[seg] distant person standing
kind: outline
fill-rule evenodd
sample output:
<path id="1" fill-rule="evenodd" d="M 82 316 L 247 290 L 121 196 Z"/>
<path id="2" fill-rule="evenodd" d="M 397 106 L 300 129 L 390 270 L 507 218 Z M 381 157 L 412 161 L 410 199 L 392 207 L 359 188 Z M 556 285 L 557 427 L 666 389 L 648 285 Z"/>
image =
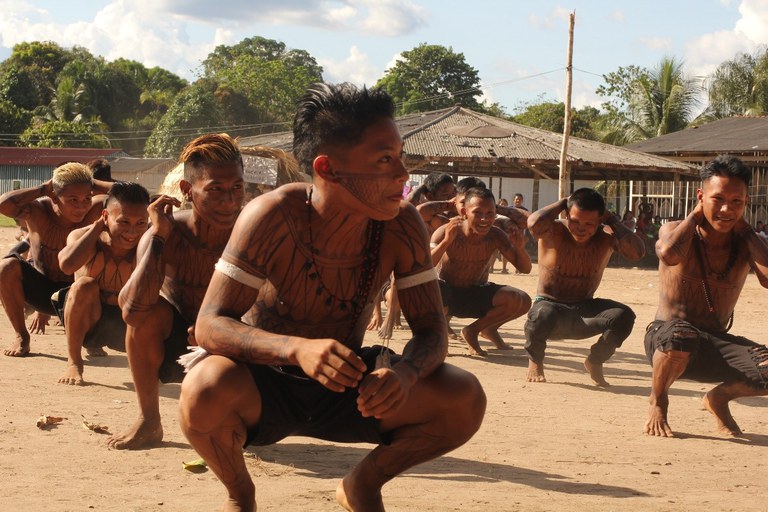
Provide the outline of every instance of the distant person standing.
<path id="1" fill-rule="evenodd" d="M 527 209 L 523 204 L 524 204 L 524 198 L 523 194 L 519 193 L 514 194 L 513 203 L 513 207 L 527 211 L 528 211 L 528 207 Z"/>

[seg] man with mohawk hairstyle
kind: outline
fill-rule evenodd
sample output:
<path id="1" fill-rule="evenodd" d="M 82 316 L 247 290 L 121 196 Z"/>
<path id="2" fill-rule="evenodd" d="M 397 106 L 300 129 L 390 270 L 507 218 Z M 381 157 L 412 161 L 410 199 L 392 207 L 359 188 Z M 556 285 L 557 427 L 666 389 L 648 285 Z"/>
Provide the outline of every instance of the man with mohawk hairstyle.
<path id="1" fill-rule="evenodd" d="M 179 184 L 184 199 L 192 205 L 192 209 L 173 212 L 173 208 L 181 206 L 178 199 L 162 195 L 149 205 L 150 228 L 141 239 L 137 252 L 137 267 L 119 294 L 119 302 L 127 325 L 126 348 L 140 410 L 139 418 L 126 430 L 108 439 L 109 447 L 120 449 L 134 449 L 157 444 L 163 439 L 163 432 L 159 409 L 159 382 L 181 382 L 184 370 L 175 360 L 195 343 L 192 329 L 216 263 L 222 253 L 242 206 L 244 195 L 243 162 L 237 143 L 226 134 L 206 134 L 188 143 L 181 153 L 180 161 L 184 166 L 184 177 Z"/>
<path id="2" fill-rule="evenodd" d="M 251 201 L 241 215 L 214 274 L 195 326 L 200 347 L 212 355 L 197 360 L 181 387 L 180 412 L 182 428 L 188 440 L 225 486 L 228 495 L 223 510 L 255 511 L 255 488 L 243 456 L 243 445 L 269 445 L 294 434 L 341 442 L 366 442 L 378 445 L 337 485 L 336 500 L 347 510 L 374 512 L 384 510 L 381 487 L 406 469 L 437 457 L 465 443 L 479 429 L 487 402 L 479 381 L 468 372 L 444 363 L 447 347 L 446 327 L 424 225 L 414 207 L 401 199 L 408 175 L 401 159 L 403 143 L 393 118 L 393 100 L 381 89 L 358 89 L 351 85 L 316 84 L 302 98 L 294 122 L 294 151 L 304 170 L 313 171 L 313 184 L 286 185 Z M 373 297 L 393 271 L 403 312 L 414 334 L 399 357 L 380 348 L 362 346 Z"/>

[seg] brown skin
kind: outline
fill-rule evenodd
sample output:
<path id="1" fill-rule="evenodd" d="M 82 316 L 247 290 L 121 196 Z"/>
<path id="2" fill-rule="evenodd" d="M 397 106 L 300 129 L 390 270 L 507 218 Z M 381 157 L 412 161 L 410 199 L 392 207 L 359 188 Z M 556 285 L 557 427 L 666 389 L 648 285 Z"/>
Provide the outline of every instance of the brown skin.
<path id="1" fill-rule="evenodd" d="M 59 266 L 57 255 L 66 243 L 67 237 L 71 231 L 94 221 L 101 213 L 105 195 L 93 195 L 107 193 L 111 184 L 94 180 L 93 186 L 86 184 L 68 185 L 56 195 L 53 191 L 52 183 L 48 181 L 37 187 L 8 192 L 0 197 L 0 214 L 24 220 L 28 228 L 30 248 L 27 257 L 38 270 L 52 280 L 59 282 L 72 282 L 72 276 L 62 271 Z M 16 335 L 15 343 L 3 351 L 6 356 L 26 356 L 30 350 L 30 335 L 24 323 L 24 297 L 21 280 L 21 267 L 16 259 L 2 259 L 0 263 L 0 299 Z M 49 316 L 41 314 L 35 316 L 30 331 L 43 333 Z"/>
<path id="2" fill-rule="evenodd" d="M 67 244 L 58 256 L 62 271 L 75 273 L 75 280 L 68 294 L 64 310 L 68 351 L 67 369 L 58 382 L 73 385 L 83 385 L 83 371 L 82 346 L 85 336 L 101 317 L 102 303 L 117 305 L 117 296 L 135 267 L 136 246 L 148 226 L 147 206 L 143 204 L 122 203 L 114 200 L 102 211 L 102 216 L 90 226 L 74 230 L 68 237 Z M 102 349 L 93 349 L 88 352 L 90 356 L 107 355 Z"/>
<path id="3" fill-rule="evenodd" d="M 325 286 L 341 297 L 350 297 L 356 289 L 369 218 L 385 220 L 380 261 L 366 305 L 350 335 L 350 312 L 316 295 L 316 282 L 308 277 L 304 266 L 309 244 L 308 188 L 305 184 L 287 185 L 251 201 L 240 218 L 222 258 L 267 280 L 258 291 L 215 272 L 198 317 L 196 333 L 199 344 L 213 354 L 192 368 L 181 388 L 181 427 L 192 445 L 228 489 L 224 510 L 255 510 L 255 489 L 244 462 L 242 446 L 248 428 L 258 425 L 261 417 L 261 396 L 245 364 L 297 365 L 310 377 L 335 392 L 352 386 L 359 389 L 358 408 L 362 415 L 379 418 L 381 431 L 391 432 L 393 443 L 376 447 L 342 480 L 337 489 L 337 501 L 348 510 L 383 511 L 381 487 L 399 473 L 415 465 L 434 458 L 464 443 L 480 427 L 486 399 L 475 377 L 443 362 L 447 351 L 446 327 L 441 313 L 439 290 L 435 280 L 399 292 L 400 304 L 414 334 L 403 350 L 403 359 L 391 368 L 378 368 L 363 378 L 364 364 L 354 352 L 362 343 L 371 298 L 391 273 L 409 275 L 430 269 L 431 263 L 424 226 L 413 207 L 399 199 L 407 174 L 401 162 L 402 141 L 393 120 L 385 118 L 367 127 L 358 146 L 328 151 L 315 159 L 311 212 L 312 245 L 317 249 L 318 271 Z"/>
<path id="4" fill-rule="evenodd" d="M 137 267 L 120 293 L 119 300 L 127 325 L 126 348 L 141 413 L 135 423 L 124 431 L 109 438 L 108 446 L 118 449 L 135 449 L 157 444 L 162 440 L 163 434 L 159 409 L 159 388 L 158 373 L 164 357 L 164 342 L 171 333 L 174 306 L 187 320 L 196 318 L 215 265 L 223 251 L 243 203 L 244 193 L 243 171 L 239 164 L 224 164 L 205 168 L 201 176 L 192 183 L 184 180 L 180 184 L 182 191 L 192 202 L 193 209 L 173 213 L 173 207 L 180 206 L 177 200 L 167 196 L 161 196 L 149 206 L 150 228 L 141 239 L 137 253 Z M 191 328 L 189 345 L 196 344 Z M 161 289 L 168 300 L 160 296 Z"/>
<path id="5" fill-rule="evenodd" d="M 656 249 L 659 259 L 660 296 L 656 319 L 666 321 L 676 318 L 684 319 L 699 329 L 723 333 L 751 268 L 762 286 L 768 288 L 768 245 L 761 241 L 744 219 L 743 214 L 748 201 L 747 188 L 742 180 L 721 176 L 714 176 L 703 183 L 697 193 L 698 205 L 684 220 L 664 224 L 660 229 Z M 690 357 L 689 353 L 674 351 L 663 353 L 656 351 L 653 357 L 653 372 L 648 419 L 645 425 L 645 434 L 662 437 L 675 437 L 667 419 L 669 400 L 668 392 L 673 382 L 683 373 Z M 717 432 L 730 436 L 740 435 L 741 431 L 730 413 L 729 402 L 735 398 L 766 395 L 768 391 L 754 388 L 740 381 L 722 383 L 711 390 L 704 396 L 704 406 L 715 416 Z M 736 262 L 724 279 L 720 280 L 711 274 L 707 280 L 712 292 L 715 314 L 710 313 L 702 289 L 701 279 L 702 270 L 692 244 L 697 228 L 704 241 L 705 257 L 711 272 L 720 273 L 726 271 L 732 243 L 738 244 Z"/>
<path id="6" fill-rule="evenodd" d="M 516 268 L 523 273 L 529 273 L 531 269 L 531 260 L 518 240 L 518 246 L 512 244 L 507 234 L 493 225 L 496 217 L 496 206 L 491 198 L 471 197 L 462 209 L 462 216 L 456 217 L 435 231 L 431 239 L 432 264 L 439 265 L 439 276 L 451 286 L 464 287 L 479 285 L 487 282 L 489 270 L 489 261 L 497 250 Z M 530 307 L 530 297 L 522 291 L 512 287 L 506 286 L 497 291 L 493 299 L 493 308 L 485 315 L 463 329 L 462 334 L 469 347 L 469 352 L 474 355 L 486 355 L 485 351 L 480 348 L 478 339 L 480 335 L 493 342 L 496 347 L 502 349 L 509 348 L 498 333 L 498 327 L 528 311 Z"/>
<path id="7" fill-rule="evenodd" d="M 574 204 L 567 213 L 565 221 L 557 218 L 567 207 L 567 198 L 529 214 L 528 229 L 538 240 L 538 254 L 539 276 L 537 295 L 551 298 L 559 302 L 573 303 L 592 298 L 602 279 L 603 273 L 612 254 L 616 251 L 629 260 L 639 260 L 645 253 L 643 240 L 621 224 L 620 218 L 607 211 L 602 215 L 597 211 L 581 210 Z M 546 382 L 543 364 L 529 360 L 527 380 L 531 382 Z M 603 376 L 602 367 L 585 359 L 584 366 L 598 385 L 607 385 Z"/>

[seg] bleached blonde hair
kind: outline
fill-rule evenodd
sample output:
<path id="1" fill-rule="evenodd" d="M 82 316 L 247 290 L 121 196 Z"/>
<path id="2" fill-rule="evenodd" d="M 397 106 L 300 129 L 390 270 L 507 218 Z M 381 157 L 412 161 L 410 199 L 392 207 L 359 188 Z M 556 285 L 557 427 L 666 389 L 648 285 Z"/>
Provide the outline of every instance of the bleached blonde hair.
<path id="1" fill-rule="evenodd" d="M 57 167 L 53 172 L 52 180 L 51 180 L 53 191 L 56 195 L 60 194 L 65 187 L 70 185 L 87 183 L 92 186 L 93 182 L 92 173 L 86 165 L 78 162 L 68 162 Z"/>
<path id="2" fill-rule="evenodd" d="M 183 149 L 179 159 L 180 163 L 184 164 L 184 179 L 192 183 L 200 178 L 203 169 L 208 166 L 232 163 L 238 163 L 242 169 L 243 163 L 238 143 L 226 133 L 217 134 L 209 133 L 196 138 L 188 143 Z"/>

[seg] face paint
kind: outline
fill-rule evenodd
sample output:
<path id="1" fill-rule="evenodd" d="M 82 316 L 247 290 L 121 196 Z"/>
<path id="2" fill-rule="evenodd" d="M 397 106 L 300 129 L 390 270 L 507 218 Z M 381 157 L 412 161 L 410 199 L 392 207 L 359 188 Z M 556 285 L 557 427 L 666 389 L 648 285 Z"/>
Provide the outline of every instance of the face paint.
<path id="1" fill-rule="evenodd" d="M 391 176 L 383 176 L 379 173 L 355 173 L 335 172 L 334 175 L 338 183 L 360 202 L 377 212 L 388 215 L 396 214 L 399 210 L 400 199 L 402 199 L 402 187 L 393 181 Z"/>

